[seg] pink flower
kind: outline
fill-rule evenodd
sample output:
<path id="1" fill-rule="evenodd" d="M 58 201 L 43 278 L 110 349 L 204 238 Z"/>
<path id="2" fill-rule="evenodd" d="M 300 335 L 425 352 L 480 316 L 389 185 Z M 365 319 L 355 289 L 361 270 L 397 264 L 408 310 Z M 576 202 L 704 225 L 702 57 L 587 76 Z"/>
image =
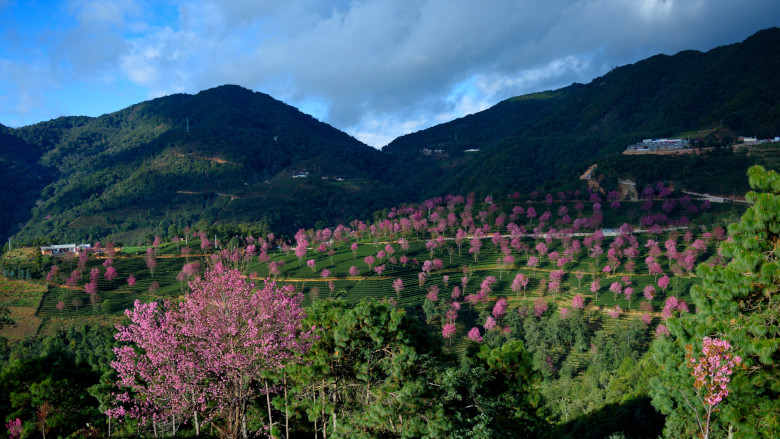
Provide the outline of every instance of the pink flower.
<path id="1" fill-rule="evenodd" d="M 534 305 L 534 311 L 536 316 L 539 317 L 546 311 L 547 311 L 549 307 L 547 303 L 545 302 L 543 298 L 540 297 L 535 300 Z"/>
<path id="2" fill-rule="evenodd" d="M 442 331 L 442 335 L 443 337 L 448 339 L 454 335 L 456 328 L 454 323 L 448 323 L 443 326 Z"/>
<path id="3" fill-rule="evenodd" d="M 483 341 L 483 337 L 482 337 L 478 328 L 477 327 L 473 327 L 468 333 L 468 337 L 469 339 L 478 343 Z"/>
<path id="4" fill-rule="evenodd" d="M 507 300 L 502 297 L 498 299 L 498 300 L 494 306 L 492 313 L 495 318 L 498 319 L 502 317 L 505 314 L 507 305 Z"/>

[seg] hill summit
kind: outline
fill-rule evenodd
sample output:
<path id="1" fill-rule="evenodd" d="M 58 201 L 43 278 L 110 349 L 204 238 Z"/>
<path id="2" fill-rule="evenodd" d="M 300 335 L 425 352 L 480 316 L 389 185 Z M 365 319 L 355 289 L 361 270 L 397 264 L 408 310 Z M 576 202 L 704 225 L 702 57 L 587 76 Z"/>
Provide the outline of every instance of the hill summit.
<path id="1" fill-rule="evenodd" d="M 178 94 L 147 101 L 98 118 L 66 117 L 6 132 L 6 138 L 31 147 L 2 149 L 17 164 L 37 163 L 53 175 L 54 182 L 41 178 L 25 183 L 27 197 L 38 198 L 21 222 L 20 239 L 50 236 L 71 240 L 97 239 L 108 234 L 121 241 L 138 239 L 137 230 L 158 234 L 171 225 L 186 226 L 202 220 L 211 223 L 259 223 L 269 225 L 280 232 L 289 233 L 318 221 L 344 221 L 369 214 L 381 206 L 376 201 L 392 196 L 392 191 L 371 175 L 381 162 L 382 153 L 270 96 L 228 84 L 192 95 Z M 15 224 L 7 223 L 4 229 L 11 230 Z"/>

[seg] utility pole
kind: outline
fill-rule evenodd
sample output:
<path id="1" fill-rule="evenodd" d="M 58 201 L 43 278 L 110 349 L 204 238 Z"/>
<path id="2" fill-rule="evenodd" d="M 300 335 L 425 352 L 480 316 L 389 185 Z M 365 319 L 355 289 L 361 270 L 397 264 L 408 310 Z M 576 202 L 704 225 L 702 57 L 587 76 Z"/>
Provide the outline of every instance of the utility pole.
<path id="1" fill-rule="evenodd" d="M 188 116 L 186 119 L 186 132 L 189 133 L 189 127 Z"/>

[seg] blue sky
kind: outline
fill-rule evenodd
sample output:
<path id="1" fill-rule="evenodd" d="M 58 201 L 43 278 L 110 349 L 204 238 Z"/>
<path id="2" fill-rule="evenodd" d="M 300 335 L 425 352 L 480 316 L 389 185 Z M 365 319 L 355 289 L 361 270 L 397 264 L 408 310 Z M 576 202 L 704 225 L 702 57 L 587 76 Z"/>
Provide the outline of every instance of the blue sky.
<path id="1" fill-rule="evenodd" d="M 17 127 L 66 115 L 100 116 L 149 99 L 178 92 L 193 93 L 222 84 L 236 84 L 272 95 L 378 148 L 396 137 L 490 107 L 508 97 L 565 86 L 573 82 L 587 83 L 611 69 L 660 53 L 672 54 L 685 49 L 705 50 L 743 40 L 760 29 L 780 25 L 780 2 L 773 0 L 517 0 L 372 0 L 356 1 L 288 0 L 204 0 L 188 1 L 106 0 L 40 1 L 0 0 L 0 124 Z"/>

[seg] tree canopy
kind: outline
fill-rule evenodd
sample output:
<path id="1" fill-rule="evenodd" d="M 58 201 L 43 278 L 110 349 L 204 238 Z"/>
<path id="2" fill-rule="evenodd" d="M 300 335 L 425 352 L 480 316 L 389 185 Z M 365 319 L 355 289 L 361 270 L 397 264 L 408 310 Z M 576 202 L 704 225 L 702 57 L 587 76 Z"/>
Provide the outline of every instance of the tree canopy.
<path id="1" fill-rule="evenodd" d="M 776 438 L 780 436 L 780 330 L 780 302 L 777 297 L 780 286 L 780 174 L 757 166 L 749 170 L 749 182 L 753 190 L 746 197 L 751 205 L 739 222 L 729 226 L 729 238 L 720 247 L 721 254 L 730 261 L 725 265 L 699 265 L 697 272 L 704 282 L 692 288 L 691 295 L 697 312 L 668 320 L 669 337 L 659 339 L 655 344 L 655 360 L 662 369 L 659 377 L 653 381 L 653 404 L 667 415 L 665 434 L 671 437 L 691 436 L 697 433 L 696 421 L 684 402 L 684 398 L 694 398 L 693 380 L 685 363 L 686 346 L 694 346 L 693 351 L 700 351 L 705 337 L 715 337 L 728 341 L 743 361 L 741 368 L 736 370 L 729 385 L 730 393 L 720 404 L 720 409 L 713 427 L 713 437 L 731 430 L 736 437 Z"/>

